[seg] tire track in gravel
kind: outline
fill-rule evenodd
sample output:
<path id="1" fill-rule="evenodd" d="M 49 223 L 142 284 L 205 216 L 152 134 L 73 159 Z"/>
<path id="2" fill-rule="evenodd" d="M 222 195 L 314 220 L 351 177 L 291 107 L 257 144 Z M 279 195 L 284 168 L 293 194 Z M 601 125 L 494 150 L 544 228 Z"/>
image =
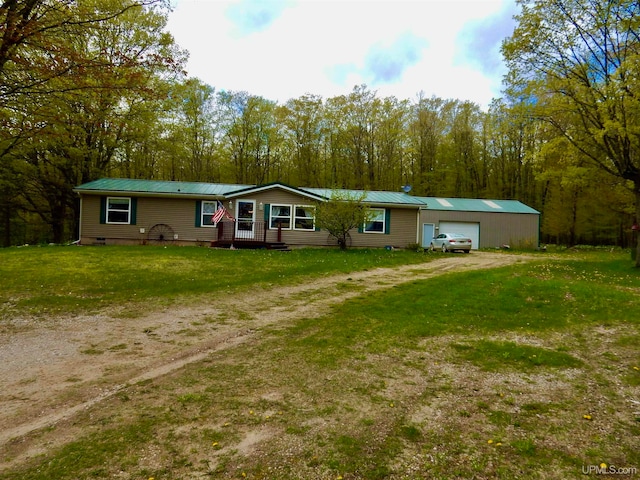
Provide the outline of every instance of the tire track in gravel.
<path id="1" fill-rule="evenodd" d="M 214 306 L 192 307 L 176 307 L 148 314 L 144 318 L 125 319 L 101 315 L 71 319 L 24 332 L 18 332 L 0 344 L 0 358 L 7 359 L 0 366 L 0 383 L 5 386 L 0 394 L 0 423 L 5 425 L 0 434 L 0 449 L 12 441 L 41 429 L 59 424 L 115 395 L 129 385 L 163 376 L 190 364 L 205 359 L 209 354 L 258 340 L 261 329 L 265 327 L 285 328 L 297 319 L 316 317 L 326 314 L 332 306 L 367 293 L 452 272 L 492 268 L 530 261 L 532 257 L 499 253 L 475 252 L 469 255 L 451 255 L 426 263 L 356 272 L 318 278 L 309 283 L 283 287 L 270 287 L 225 300 L 223 309 Z M 120 345 L 133 339 L 138 348 L 123 360 L 122 352 L 106 350 L 108 354 L 88 357 L 81 347 L 89 345 Z M 175 327 L 195 324 L 194 320 L 219 317 L 231 309 L 235 317 L 200 328 L 194 337 L 182 338 Z M 70 372 L 82 380 L 80 389 L 68 384 Z M 40 355 L 35 363 L 27 357 L 36 353 Z M 46 341 L 57 343 L 54 348 L 47 349 Z M 148 329 L 141 329 L 144 324 L 153 325 Z M 109 374 L 110 368 L 118 373 Z M 345 283 L 354 288 L 344 288 Z M 155 335 L 151 339 L 148 330 Z"/>

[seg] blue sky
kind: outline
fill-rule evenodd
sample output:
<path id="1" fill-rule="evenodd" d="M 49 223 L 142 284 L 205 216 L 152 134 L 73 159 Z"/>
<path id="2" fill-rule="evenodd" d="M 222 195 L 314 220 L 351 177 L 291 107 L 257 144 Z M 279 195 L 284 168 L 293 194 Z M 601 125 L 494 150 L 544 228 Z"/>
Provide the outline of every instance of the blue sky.
<path id="1" fill-rule="evenodd" d="M 219 90 L 244 91 L 283 103 L 308 93 L 326 98 L 350 93 L 355 85 L 365 84 L 381 96 L 394 96 L 400 99 L 415 99 L 420 92 L 429 97 L 454 98 L 474 101 L 485 109 L 493 97 L 499 97 L 505 68 L 499 51 L 501 41 L 512 33 L 514 26 L 515 0 L 415 0 L 409 1 L 333 0 L 173 0 L 174 11 L 170 14 L 168 28 L 179 45 L 190 53 L 187 69 L 189 75 L 198 78 Z"/>

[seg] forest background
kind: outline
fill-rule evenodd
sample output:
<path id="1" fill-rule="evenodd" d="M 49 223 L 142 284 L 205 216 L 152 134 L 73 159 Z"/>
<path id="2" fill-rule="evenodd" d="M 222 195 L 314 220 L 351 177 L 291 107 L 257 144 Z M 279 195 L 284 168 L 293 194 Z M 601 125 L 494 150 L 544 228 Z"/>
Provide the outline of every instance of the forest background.
<path id="1" fill-rule="evenodd" d="M 79 201 L 73 187 L 103 177 L 251 184 L 279 181 L 295 186 L 399 191 L 402 185 L 411 185 L 413 195 L 521 200 L 541 212 L 541 241 L 545 243 L 636 246 L 632 227 L 638 220 L 640 189 L 640 110 L 636 95 L 640 75 L 637 2 L 590 0 L 518 1 L 522 12 L 514 35 L 502 45 L 509 69 L 504 94 L 484 110 L 471 101 L 430 97 L 419 91 L 412 100 L 380 96 L 366 85 L 356 85 L 350 93 L 326 99 L 310 93 L 282 104 L 244 91 L 220 91 L 183 72 L 187 56 L 166 30 L 170 3 L 166 0 L 4 0 L 0 7 L 0 232 L 2 246 L 73 241 L 78 235 Z"/>

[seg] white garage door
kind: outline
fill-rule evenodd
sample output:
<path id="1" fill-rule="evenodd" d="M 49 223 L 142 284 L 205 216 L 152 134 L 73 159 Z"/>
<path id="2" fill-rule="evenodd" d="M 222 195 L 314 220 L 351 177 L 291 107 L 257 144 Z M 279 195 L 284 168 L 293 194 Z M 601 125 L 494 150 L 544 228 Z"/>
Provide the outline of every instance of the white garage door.
<path id="1" fill-rule="evenodd" d="M 459 222 L 440 222 L 438 233 L 460 233 L 472 239 L 472 249 L 478 249 L 479 245 L 480 227 L 479 223 Z"/>

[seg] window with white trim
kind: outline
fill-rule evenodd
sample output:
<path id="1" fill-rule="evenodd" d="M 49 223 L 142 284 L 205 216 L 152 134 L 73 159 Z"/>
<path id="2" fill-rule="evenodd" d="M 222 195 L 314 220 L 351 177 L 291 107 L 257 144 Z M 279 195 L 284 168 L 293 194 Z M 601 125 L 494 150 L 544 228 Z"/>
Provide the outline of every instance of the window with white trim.
<path id="1" fill-rule="evenodd" d="M 294 230 L 315 231 L 315 207 L 311 206 L 303 205 L 294 205 Z"/>
<path id="2" fill-rule="evenodd" d="M 107 197 L 106 204 L 106 223 L 111 224 L 131 224 L 131 198 L 125 197 Z"/>
<path id="3" fill-rule="evenodd" d="M 200 225 L 203 227 L 215 227 L 212 220 L 214 215 L 217 210 L 218 206 L 218 201 L 201 201 L 201 220 Z"/>
<path id="4" fill-rule="evenodd" d="M 283 229 L 291 229 L 292 208 L 291 205 L 271 204 L 270 207 L 270 223 L 269 228 L 274 229 L 278 229 L 279 227 Z"/>
<path id="5" fill-rule="evenodd" d="M 369 220 L 365 224 L 363 229 L 365 233 L 385 233 L 385 208 L 369 208 Z"/>

